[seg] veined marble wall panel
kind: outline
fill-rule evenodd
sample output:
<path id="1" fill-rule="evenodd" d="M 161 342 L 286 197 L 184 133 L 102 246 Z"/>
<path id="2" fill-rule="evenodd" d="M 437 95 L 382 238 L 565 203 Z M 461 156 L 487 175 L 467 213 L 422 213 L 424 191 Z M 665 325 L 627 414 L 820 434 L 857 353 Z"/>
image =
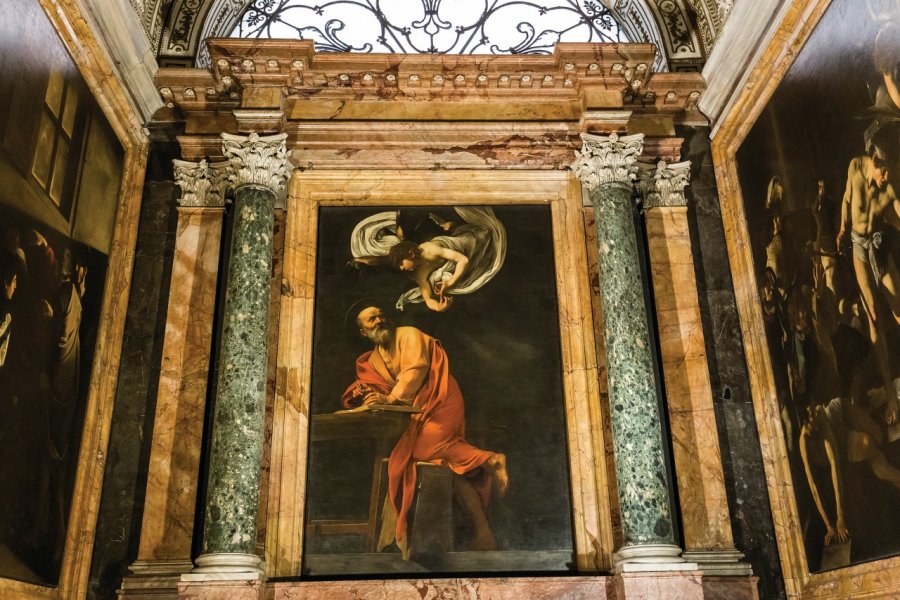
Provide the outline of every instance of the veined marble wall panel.
<path id="1" fill-rule="evenodd" d="M 776 600 L 785 596 L 764 475 L 742 342 L 742 335 L 727 256 L 721 251 L 725 243 L 719 193 L 717 189 L 708 139 L 709 128 L 678 128 L 685 140 L 683 157 L 691 161 L 691 184 L 686 190 L 689 200 L 688 214 L 702 321 L 727 494 L 735 545 L 746 557 L 759 579 L 760 598 Z"/>
<path id="2" fill-rule="evenodd" d="M 171 146 L 154 145 L 148 167 L 148 180 L 144 188 L 132 283 L 133 291 L 129 301 L 113 418 L 110 434 L 110 450 L 105 472 L 97 534 L 91 565 L 89 593 L 98 598 L 111 597 L 128 573 L 128 567 L 137 555 L 141 526 L 151 440 L 155 402 L 161 366 L 163 338 L 166 320 L 166 300 L 172 265 L 178 189 L 171 180 Z"/>

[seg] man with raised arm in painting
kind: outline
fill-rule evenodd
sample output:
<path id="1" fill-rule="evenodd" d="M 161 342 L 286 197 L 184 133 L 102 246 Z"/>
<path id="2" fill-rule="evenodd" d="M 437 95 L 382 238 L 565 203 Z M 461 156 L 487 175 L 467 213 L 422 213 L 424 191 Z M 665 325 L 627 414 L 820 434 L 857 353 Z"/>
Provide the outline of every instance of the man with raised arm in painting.
<path id="1" fill-rule="evenodd" d="M 345 408 L 377 404 L 405 404 L 423 411 L 410 415 L 410 422 L 388 459 L 388 498 L 378 551 L 395 541 L 406 558 L 409 553 L 407 538 L 407 519 L 416 487 L 416 462 L 422 461 L 445 466 L 454 472 L 453 482 L 454 493 L 470 519 L 474 529 L 472 550 L 496 550 L 497 542 L 489 525 L 485 511 L 490 498 L 492 486 L 496 486 L 498 495 L 504 495 L 509 485 L 505 455 L 477 448 L 464 440 L 464 402 L 458 384 L 450 373 L 448 358 L 439 341 L 413 327 L 395 327 L 379 306 L 370 302 L 359 302 L 350 309 L 360 334 L 374 343 L 374 349 L 361 355 L 356 362 L 357 379 L 344 393 L 341 400 Z M 390 528 L 390 519 L 396 519 L 396 527 Z"/>
<path id="2" fill-rule="evenodd" d="M 900 322 L 900 277 L 891 251 L 900 221 L 900 202 L 890 178 L 900 156 L 900 123 L 890 122 L 873 132 L 867 144 L 867 154 L 853 159 L 848 168 L 847 182 L 842 204 L 840 228 L 836 240 L 838 248 L 842 248 L 848 229 L 852 246 L 852 263 L 869 325 L 869 333 L 885 392 L 885 422 L 889 425 L 897 423 L 900 413 L 898 398 L 900 391 L 900 379 L 893 381 L 887 339 L 889 319 Z M 890 315 L 882 308 L 881 301 L 886 302 Z"/>

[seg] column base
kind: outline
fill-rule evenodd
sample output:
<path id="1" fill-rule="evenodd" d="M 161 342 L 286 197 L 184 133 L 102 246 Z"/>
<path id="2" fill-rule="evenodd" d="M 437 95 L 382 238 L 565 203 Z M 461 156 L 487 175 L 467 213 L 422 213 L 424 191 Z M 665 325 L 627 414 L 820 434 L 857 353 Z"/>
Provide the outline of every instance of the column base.
<path id="1" fill-rule="evenodd" d="M 695 571 L 699 570 L 697 563 L 686 561 L 682 554 L 681 548 L 673 544 L 642 544 L 638 545 L 625 546 L 613 554 L 614 574 L 625 573 L 661 572 L 668 571 Z"/>
<path id="2" fill-rule="evenodd" d="M 130 575 L 124 577 L 117 597 L 130 600 L 161 600 L 178 598 L 178 585 L 182 575 L 191 572 L 193 564 L 188 558 L 183 560 L 138 560 L 129 566 Z"/>
<path id="3" fill-rule="evenodd" d="M 682 555 L 685 560 L 697 563 L 699 567 L 703 572 L 705 577 L 727 576 L 732 577 L 748 577 L 753 575 L 751 565 L 740 561 L 745 555 L 733 548 L 727 550 L 686 550 Z"/>
<path id="4" fill-rule="evenodd" d="M 263 560 L 255 554 L 235 553 L 214 553 L 198 556 L 195 562 L 196 566 L 187 574 L 182 577 L 182 581 L 207 580 L 223 580 L 232 579 L 236 580 L 265 579 L 265 568 Z"/>

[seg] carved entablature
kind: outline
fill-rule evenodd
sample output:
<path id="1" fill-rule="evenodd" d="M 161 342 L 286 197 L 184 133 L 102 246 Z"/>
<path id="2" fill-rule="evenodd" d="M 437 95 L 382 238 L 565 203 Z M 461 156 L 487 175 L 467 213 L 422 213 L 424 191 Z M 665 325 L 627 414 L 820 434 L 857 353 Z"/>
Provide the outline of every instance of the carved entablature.
<path id="1" fill-rule="evenodd" d="M 681 142 L 674 131 L 677 124 L 706 124 L 696 105 L 706 87 L 700 73 L 657 73 L 653 71 L 654 47 L 648 44 L 558 44 L 553 55 L 468 56 L 316 53 L 311 41 L 221 39 L 210 41 L 212 70 L 160 68 L 156 81 L 166 107 L 156 114 L 156 121 L 184 122 L 185 135 L 179 137 L 184 159 L 222 158 L 220 133 L 286 133 L 289 162 L 303 168 L 345 168 L 365 165 L 375 168 L 568 168 L 581 144 L 580 134 L 645 134 L 643 160 L 677 162 Z"/>
<path id="2" fill-rule="evenodd" d="M 548 104 L 549 115 L 561 120 L 585 108 L 627 108 L 637 112 L 681 115 L 679 119 L 697 119 L 696 103 L 706 86 L 697 73 L 653 73 L 654 48 L 648 44 L 558 44 L 554 55 L 502 56 L 395 55 L 316 53 L 310 41 L 211 39 L 212 74 L 202 69 L 160 69 L 157 80 L 163 100 L 186 111 L 232 109 L 237 102 L 245 108 L 284 108 L 287 118 L 341 118 L 341 114 L 327 113 L 304 114 L 304 108 L 311 102 L 322 112 L 326 101 L 356 100 L 400 103 L 427 100 L 462 101 L 506 98 L 524 107 Z M 264 88 L 268 94 L 278 89 L 277 98 L 258 94 Z M 256 90 L 250 96 L 245 90 Z"/>

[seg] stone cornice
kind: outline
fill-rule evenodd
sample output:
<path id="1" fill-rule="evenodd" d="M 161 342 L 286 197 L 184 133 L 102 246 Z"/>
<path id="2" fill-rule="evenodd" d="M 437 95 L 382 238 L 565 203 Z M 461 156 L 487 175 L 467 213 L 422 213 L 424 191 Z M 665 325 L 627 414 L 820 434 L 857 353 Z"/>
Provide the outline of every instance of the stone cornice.
<path id="1" fill-rule="evenodd" d="M 266 187 L 277 193 L 284 185 L 289 173 L 286 144 L 287 134 L 264 136 L 252 133 L 248 136 L 242 136 L 222 133 L 223 150 L 231 165 L 229 178 L 235 188 L 244 185 L 256 185 Z"/>
<path id="2" fill-rule="evenodd" d="M 642 151 L 643 134 L 630 135 L 621 137 L 614 133 L 607 137 L 587 134 L 582 134 L 583 145 L 581 151 L 576 151 L 576 161 L 570 166 L 587 190 L 592 190 L 601 185 L 619 183 L 630 184 L 635 180 L 638 168 L 637 160 Z"/>
<path id="3" fill-rule="evenodd" d="M 224 206 L 225 192 L 228 186 L 229 165 L 225 163 L 209 163 L 205 160 L 194 162 L 175 159 L 173 162 L 175 182 L 183 191 L 178 206 L 185 207 L 205 207 L 212 208 Z"/>
<path id="4" fill-rule="evenodd" d="M 643 204 L 645 209 L 657 207 L 684 207 L 687 203 L 684 191 L 690 180 L 690 160 L 674 164 L 668 164 L 664 161 L 660 161 L 655 169 L 648 171 L 641 179 L 639 186 L 644 198 Z"/>
<path id="5" fill-rule="evenodd" d="M 231 39 L 210 41 L 213 69 L 161 69 L 156 80 L 167 107 L 157 113 L 157 122 L 183 125 L 182 157 L 191 160 L 223 158 L 220 133 L 286 133 L 290 162 L 302 168 L 514 168 L 565 169 L 582 145 L 579 134 L 642 133 L 648 137 L 641 160 L 677 162 L 680 142 L 675 133 L 677 123 L 706 123 L 695 106 L 705 86 L 698 73 L 653 73 L 654 48 L 646 44 L 559 44 L 554 55 L 502 56 L 395 55 L 316 53 L 310 41 L 284 41 Z"/>
<path id="6" fill-rule="evenodd" d="M 359 119 L 364 111 L 365 118 L 457 120 L 529 120 L 578 121 L 585 110 L 616 109 L 643 115 L 667 115 L 680 122 L 705 122 L 696 105 L 706 87 L 699 73 L 653 73 L 654 47 L 648 44 L 558 44 L 553 55 L 466 56 L 316 53 L 310 41 L 219 39 L 209 41 L 213 70 L 163 68 L 157 73 L 156 84 L 170 111 L 158 114 L 159 120 L 174 120 L 197 113 L 222 115 L 235 109 L 285 112 L 285 120 Z"/>

